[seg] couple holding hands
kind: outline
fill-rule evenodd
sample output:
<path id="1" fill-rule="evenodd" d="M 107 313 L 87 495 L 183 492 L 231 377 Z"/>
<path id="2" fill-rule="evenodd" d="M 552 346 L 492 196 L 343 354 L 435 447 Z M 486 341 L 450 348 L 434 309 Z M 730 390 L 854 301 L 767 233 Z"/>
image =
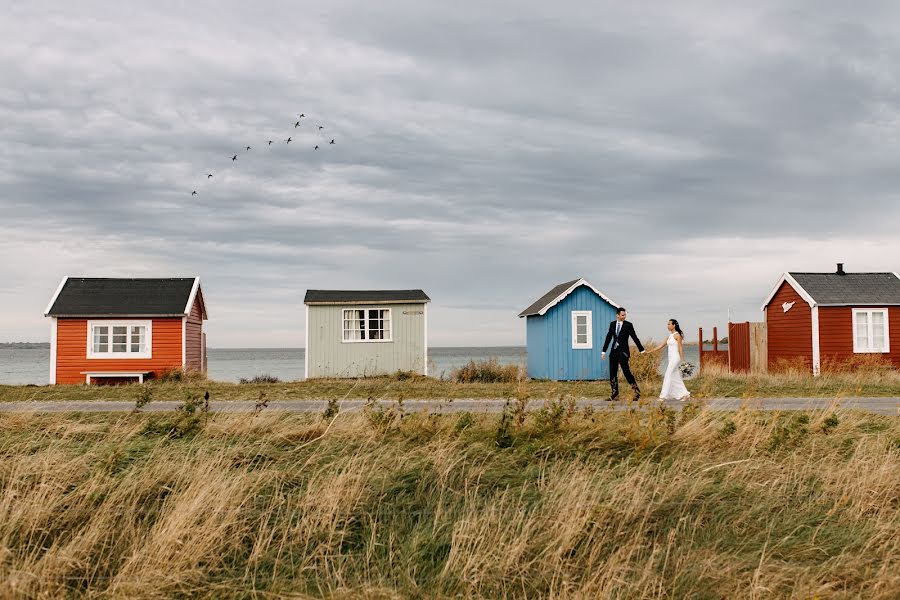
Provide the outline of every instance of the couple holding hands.
<path id="1" fill-rule="evenodd" d="M 610 366 L 609 374 L 611 390 L 609 401 L 616 401 L 619 395 L 618 380 L 618 373 L 620 366 L 627 382 L 631 385 L 634 392 L 634 400 L 638 400 L 642 394 L 629 367 L 630 350 L 628 342 L 629 338 L 633 339 L 637 348 L 642 354 L 646 352 L 636 334 L 633 325 L 626 320 L 627 310 L 621 306 L 617 311 L 615 321 L 611 322 L 602 350 L 601 359 L 605 361 L 607 348 L 612 345 L 609 356 Z M 665 342 L 648 351 L 655 352 L 668 346 L 668 363 L 659 397 L 660 401 L 672 399 L 683 401 L 689 398 L 690 394 L 684 384 L 680 367 L 684 359 L 683 334 L 677 320 L 671 318 L 667 324 L 669 334 Z"/>

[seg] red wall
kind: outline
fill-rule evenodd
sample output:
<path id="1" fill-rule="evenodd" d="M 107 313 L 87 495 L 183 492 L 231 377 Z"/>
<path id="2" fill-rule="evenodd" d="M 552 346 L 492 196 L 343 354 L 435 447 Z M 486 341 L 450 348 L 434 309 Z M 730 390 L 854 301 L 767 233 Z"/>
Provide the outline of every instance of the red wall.
<path id="1" fill-rule="evenodd" d="M 185 370 L 191 370 L 202 371 L 203 367 L 202 362 L 202 308 L 203 304 L 202 293 L 199 290 L 190 314 L 186 320 L 186 329 L 185 340 L 186 344 L 185 361 Z"/>
<path id="2" fill-rule="evenodd" d="M 885 308 L 881 306 L 867 306 L 861 305 L 852 307 L 820 307 L 818 311 L 819 317 L 820 347 L 820 354 L 823 365 L 827 360 L 843 361 L 856 356 L 870 356 L 853 353 L 852 308 Z M 895 365 L 900 367 L 900 307 L 888 307 L 888 317 L 890 353 L 876 355 L 891 361 Z"/>
<path id="3" fill-rule="evenodd" d="M 182 318 L 152 318 L 152 359 L 87 359 L 87 318 L 57 318 L 57 331 L 56 381 L 62 384 L 78 384 L 86 382 L 82 371 L 152 371 L 150 377 L 154 377 L 165 371 L 182 368 Z"/>
<path id="4" fill-rule="evenodd" d="M 773 369 L 781 358 L 793 362 L 803 358 L 812 370 L 812 323 L 811 308 L 788 283 L 784 282 L 766 308 L 766 316 L 768 343 L 768 368 Z M 786 314 L 781 305 L 786 302 L 794 302 L 793 306 Z"/>

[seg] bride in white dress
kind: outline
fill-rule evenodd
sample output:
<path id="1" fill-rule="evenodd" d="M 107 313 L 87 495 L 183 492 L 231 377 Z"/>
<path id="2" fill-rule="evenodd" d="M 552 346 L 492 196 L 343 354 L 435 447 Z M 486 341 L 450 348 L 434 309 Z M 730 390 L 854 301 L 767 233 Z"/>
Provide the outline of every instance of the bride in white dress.
<path id="1" fill-rule="evenodd" d="M 662 388 L 659 396 L 660 400 L 674 399 L 684 401 L 691 397 L 683 381 L 680 366 L 684 359 L 683 334 L 677 320 L 671 318 L 666 325 L 670 333 L 665 342 L 649 351 L 654 352 L 664 347 L 668 347 L 668 364 L 666 368 Z"/>

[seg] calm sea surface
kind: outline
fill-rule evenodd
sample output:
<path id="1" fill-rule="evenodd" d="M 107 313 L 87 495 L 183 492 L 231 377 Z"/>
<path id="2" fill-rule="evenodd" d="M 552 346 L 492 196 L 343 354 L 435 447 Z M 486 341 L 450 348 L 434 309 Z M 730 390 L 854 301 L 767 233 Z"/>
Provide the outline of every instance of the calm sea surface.
<path id="1" fill-rule="evenodd" d="M 304 349 L 249 349 L 208 349 L 209 378 L 216 380 L 237 382 L 241 377 L 248 378 L 267 373 L 287 382 L 304 378 Z M 526 351 L 524 347 L 436 347 L 429 349 L 429 371 L 431 375 L 449 377 L 451 371 L 473 360 L 478 361 L 494 358 L 501 364 L 526 364 Z M 31 384 L 44 385 L 48 383 L 49 365 L 49 349 L 0 349 L 0 384 Z M 698 361 L 697 346 L 685 346 L 685 358 L 696 365 Z"/>

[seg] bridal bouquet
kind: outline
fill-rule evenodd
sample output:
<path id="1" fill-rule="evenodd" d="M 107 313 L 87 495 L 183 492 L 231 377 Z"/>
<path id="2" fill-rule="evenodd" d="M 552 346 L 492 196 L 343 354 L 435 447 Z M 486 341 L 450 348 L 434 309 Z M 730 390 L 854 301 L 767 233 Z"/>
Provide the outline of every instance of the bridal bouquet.
<path id="1" fill-rule="evenodd" d="M 692 376 L 695 370 L 695 365 L 690 362 L 685 361 L 680 364 L 679 369 L 682 377 L 688 377 Z"/>

